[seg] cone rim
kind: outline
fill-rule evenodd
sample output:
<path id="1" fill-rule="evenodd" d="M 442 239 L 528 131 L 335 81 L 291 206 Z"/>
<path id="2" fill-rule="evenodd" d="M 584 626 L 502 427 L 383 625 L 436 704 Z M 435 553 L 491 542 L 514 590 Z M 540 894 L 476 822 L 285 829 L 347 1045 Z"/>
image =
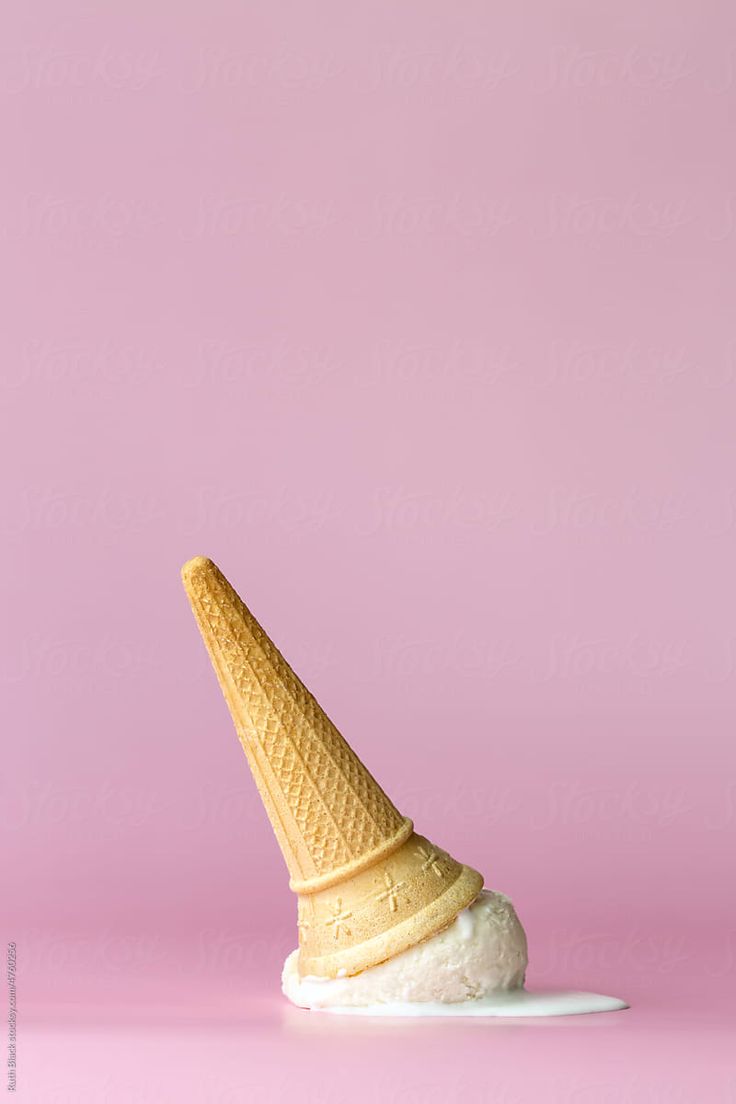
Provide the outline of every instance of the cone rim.
<path id="1" fill-rule="evenodd" d="M 413 947 L 425 942 L 451 925 L 459 913 L 476 899 L 484 884 L 484 877 L 471 867 L 462 865 L 458 877 L 441 896 L 428 903 L 423 909 L 391 927 L 362 942 L 326 955 L 309 956 L 300 948 L 298 966 L 300 976 L 334 977 L 355 975 L 380 964 Z"/>

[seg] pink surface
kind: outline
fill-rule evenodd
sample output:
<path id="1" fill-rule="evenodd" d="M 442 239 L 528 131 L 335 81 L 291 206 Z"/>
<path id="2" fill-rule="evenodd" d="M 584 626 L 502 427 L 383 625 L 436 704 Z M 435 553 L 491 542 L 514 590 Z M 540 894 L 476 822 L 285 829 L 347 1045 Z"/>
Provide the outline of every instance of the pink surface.
<path id="1" fill-rule="evenodd" d="M 5 154 L 0 203 L 4 264 L 2 471 L 20 475 L 3 497 L 2 650 L 6 721 L 0 807 L 3 828 L 2 937 L 18 942 L 19 1098 L 47 1102 L 286 1100 L 290 1061 L 303 1069 L 304 1100 L 391 1100 L 729 1101 L 736 1089 L 724 1042 L 735 980 L 734 545 L 734 52 L 736 16 L 728 3 L 386 3 L 31 3 L 3 11 L 0 92 Z M 278 1000 L 277 972 L 296 935 L 284 868 L 181 590 L 178 566 L 199 552 L 216 559 L 404 812 L 514 899 L 531 938 L 531 983 L 594 989 L 630 998 L 630 1012 L 543 1024 L 364 1024 L 301 1015 Z"/>

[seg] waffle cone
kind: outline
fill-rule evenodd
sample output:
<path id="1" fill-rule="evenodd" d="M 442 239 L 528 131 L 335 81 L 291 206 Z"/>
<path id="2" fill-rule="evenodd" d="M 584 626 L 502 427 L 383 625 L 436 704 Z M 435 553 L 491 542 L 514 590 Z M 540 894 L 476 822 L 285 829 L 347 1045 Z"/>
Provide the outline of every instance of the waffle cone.
<path id="1" fill-rule="evenodd" d="M 476 897 L 484 881 L 479 873 L 461 864 L 413 830 L 412 822 L 399 812 L 332 723 L 213 562 L 198 556 L 182 568 L 184 585 L 262 799 L 289 870 L 291 887 L 298 897 L 300 974 L 327 977 L 356 974 L 430 937 L 445 927 Z"/>

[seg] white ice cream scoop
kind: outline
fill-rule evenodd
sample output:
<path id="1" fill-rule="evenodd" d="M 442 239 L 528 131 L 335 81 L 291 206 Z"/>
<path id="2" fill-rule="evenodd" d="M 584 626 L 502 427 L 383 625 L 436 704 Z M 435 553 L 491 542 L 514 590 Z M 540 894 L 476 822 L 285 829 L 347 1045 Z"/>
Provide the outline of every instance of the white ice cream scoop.
<path id="1" fill-rule="evenodd" d="M 501 893 L 483 890 L 472 904 L 460 913 L 449 927 L 429 939 L 357 975 L 332 978 L 299 977 L 297 950 L 288 955 L 282 974 L 282 992 L 298 1007 L 327 1012 L 391 1016 L 545 1016 L 616 1010 L 627 1007 L 622 1000 L 590 993 L 568 992 L 530 993 L 523 988 L 527 963 L 527 939 L 511 901 Z"/>
<path id="2" fill-rule="evenodd" d="M 450 926 L 433 937 L 357 975 L 332 979 L 299 976 L 296 950 L 287 958 L 282 975 L 282 988 L 287 997 L 299 1007 L 316 1008 L 436 1002 L 449 1004 L 482 998 L 489 994 L 519 989 L 523 986 L 527 960 L 527 943 L 524 930 L 509 899 L 500 893 L 483 890 L 471 906 L 462 911 Z"/>

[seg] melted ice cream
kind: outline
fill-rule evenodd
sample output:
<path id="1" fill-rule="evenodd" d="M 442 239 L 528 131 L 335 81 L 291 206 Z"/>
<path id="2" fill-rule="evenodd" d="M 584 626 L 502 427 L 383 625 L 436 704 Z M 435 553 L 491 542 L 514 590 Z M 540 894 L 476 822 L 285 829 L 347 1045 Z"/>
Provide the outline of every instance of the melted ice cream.
<path id="1" fill-rule="evenodd" d="M 625 1003 L 615 998 L 579 992 L 529 993 L 523 987 L 528 957 L 525 932 L 509 899 L 499 893 L 484 890 L 444 931 L 378 965 L 351 977 L 323 978 L 298 975 L 298 951 L 287 957 L 282 976 L 282 988 L 287 998 L 300 1007 L 333 1013 L 390 1016 L 550 1016 L 614 1010 L 626 1007 Z"/>

